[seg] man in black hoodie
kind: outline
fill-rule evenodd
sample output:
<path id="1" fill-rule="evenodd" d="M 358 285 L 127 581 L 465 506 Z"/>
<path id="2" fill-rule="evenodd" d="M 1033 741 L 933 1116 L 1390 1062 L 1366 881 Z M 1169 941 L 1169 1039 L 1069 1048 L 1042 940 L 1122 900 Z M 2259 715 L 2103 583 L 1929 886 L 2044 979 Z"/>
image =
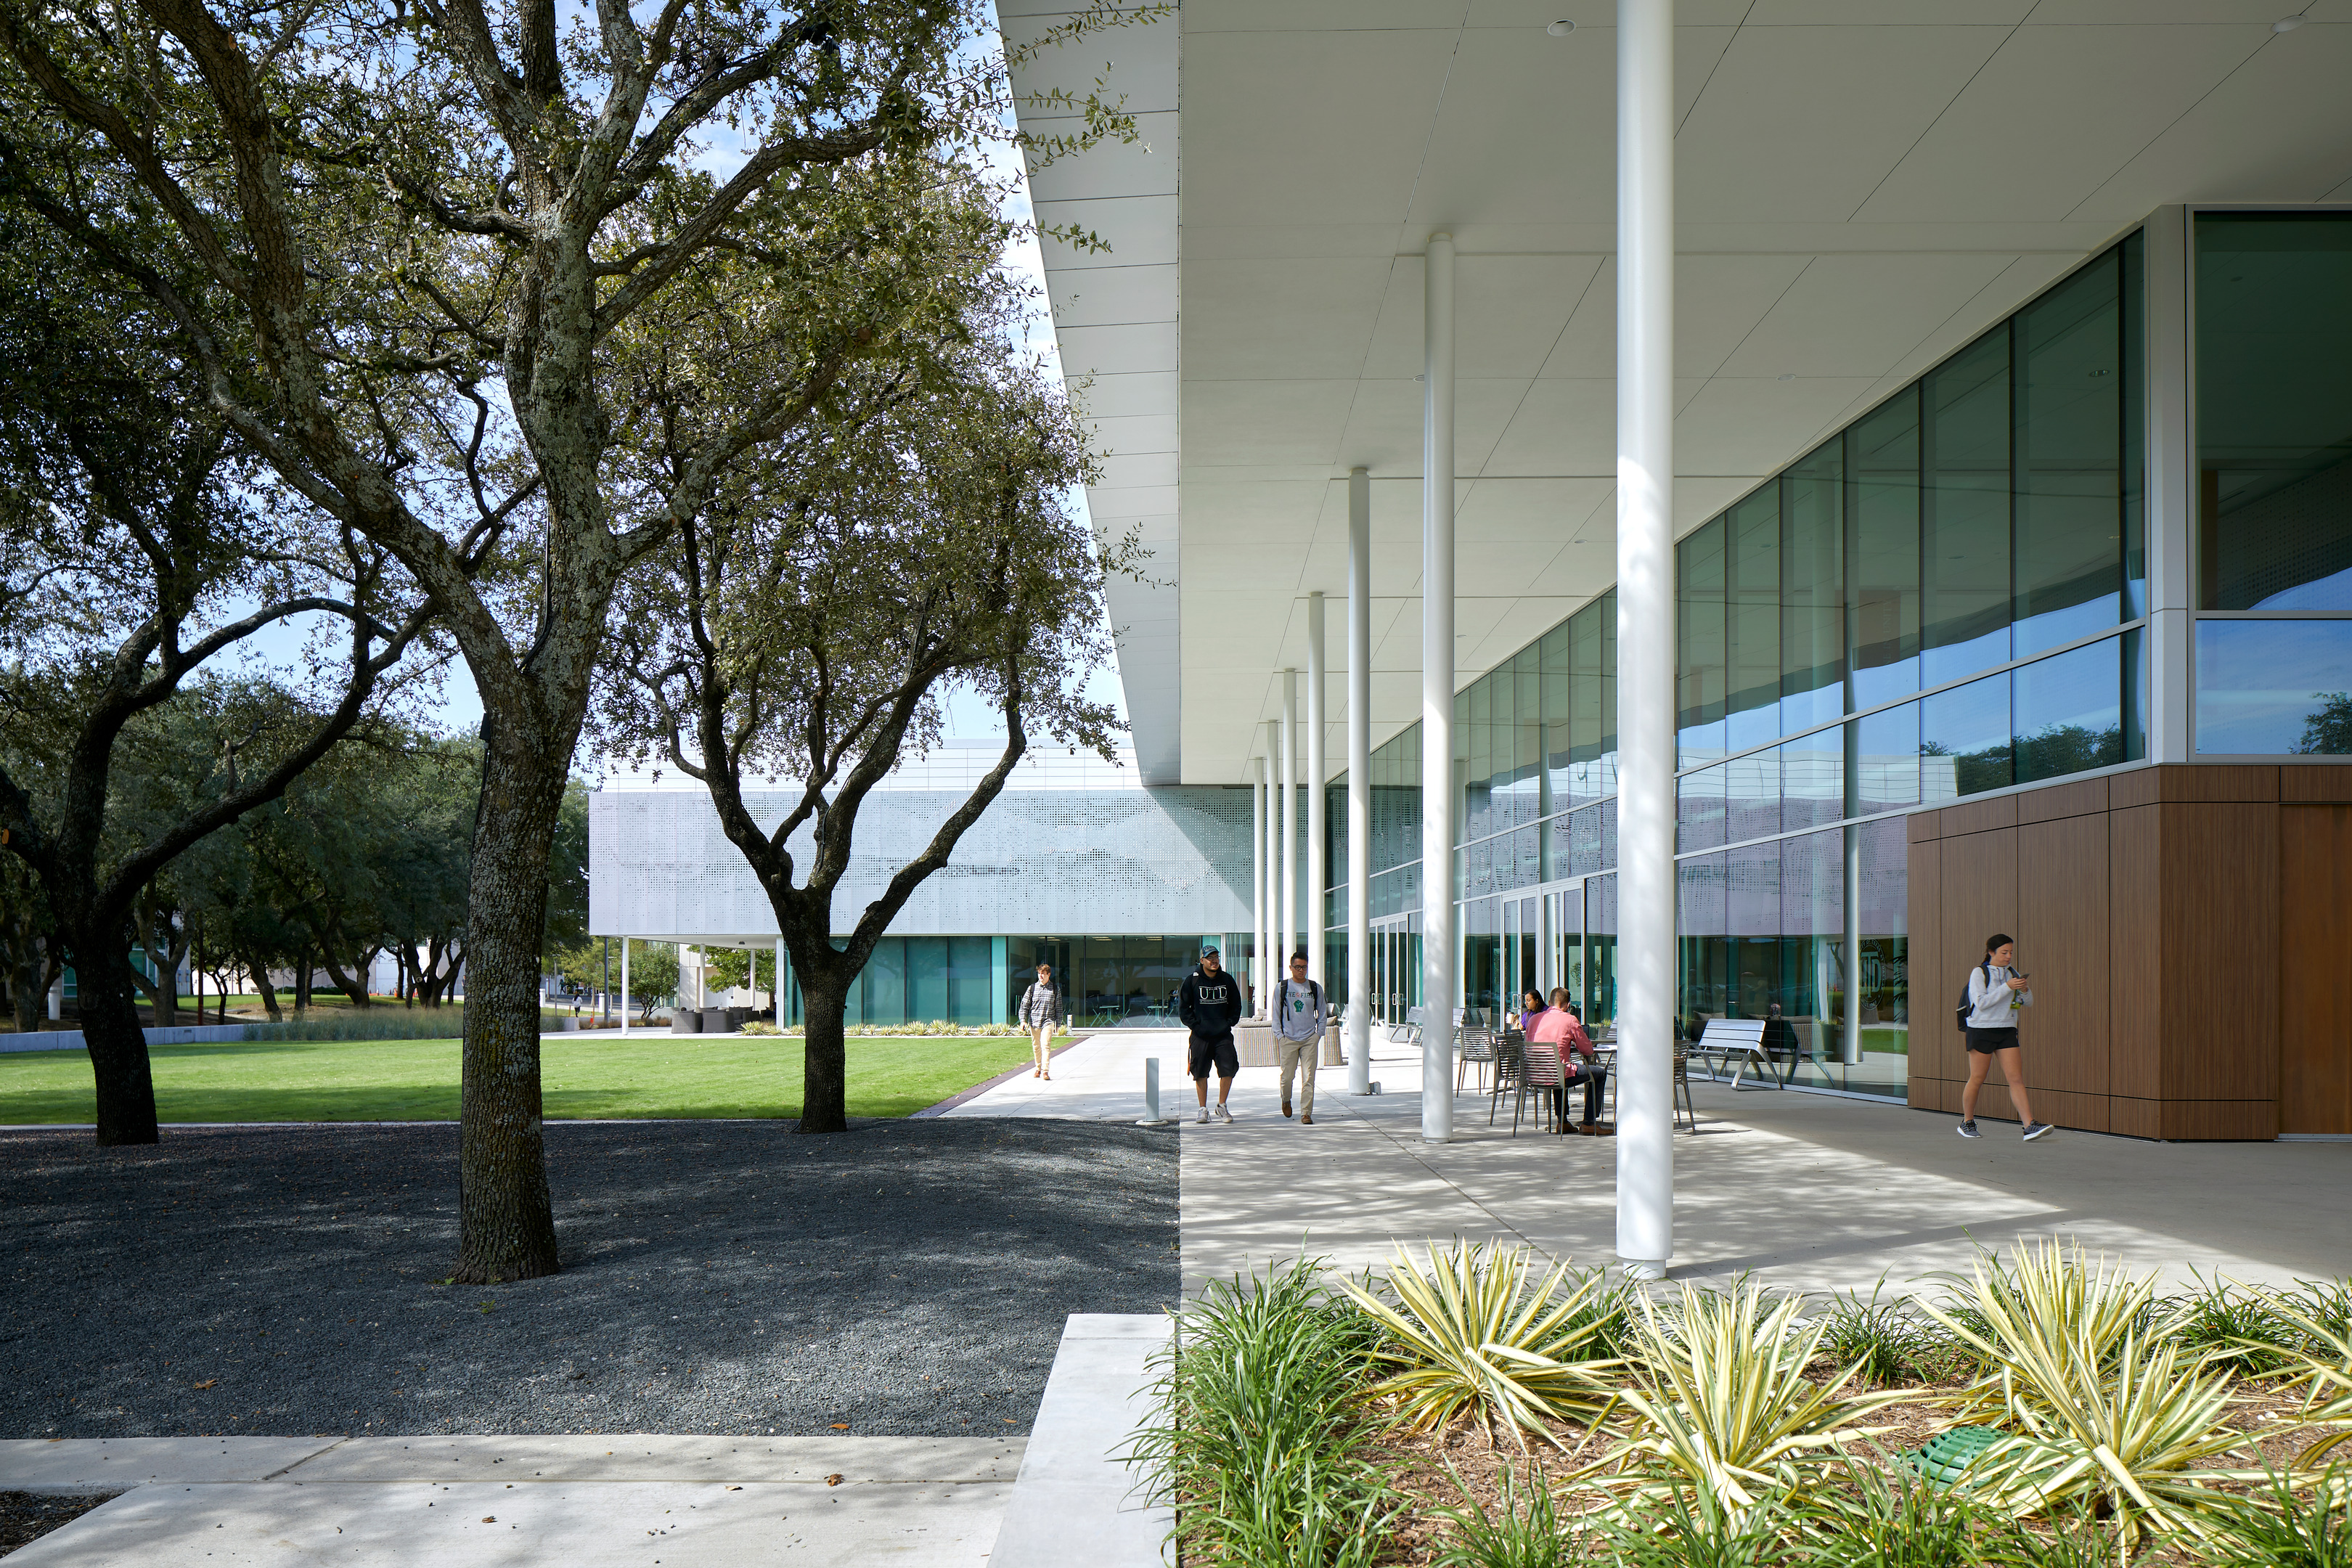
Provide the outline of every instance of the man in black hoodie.
<path id="1" fill-rule="evenodd" d="M 1183 980 L 1178 997 L 1177 1015 L 1190 1030 L 1189 1071 L 1196 1085 L 1200 1124 L 1210 1121 L 1206 1082 L 1213 1064 L 1220 1080 L 1216 1114 L 1228 1123 L 1234 1120 L 1225 1103 L 1239 1063 L 1234 1031 L 1245 1008 L 1239 977 L 1222 970 L 1216 947 L 1203 948 L 1199 966 Z"/>

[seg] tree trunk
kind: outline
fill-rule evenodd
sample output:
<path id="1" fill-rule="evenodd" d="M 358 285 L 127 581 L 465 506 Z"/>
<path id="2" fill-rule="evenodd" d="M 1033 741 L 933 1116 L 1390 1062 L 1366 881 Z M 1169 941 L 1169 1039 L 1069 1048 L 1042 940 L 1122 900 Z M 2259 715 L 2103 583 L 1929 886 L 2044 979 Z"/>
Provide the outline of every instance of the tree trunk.
<path id="1" fill-rule="evenodd" d="M 357 976 L 347 975 L 337 961 L 331 944 L 321 949 L 321 960 L 334 985 L 351 1000 L 355 1007 L 363 1007 L 369 1005 L 365 968 L 363 963 Z"/>
<path id="2" fill-rule="evenodd" d="M 267 1016 L 271 1023 L 279 1024 L 284 1021 L 271 976 L 265 964 L 258 964 L 253 960 L 247 960 L 247 966 Z"/>
<path id="3" fill-rule="evenodd" d="M 806 1134 L 826 1134 L 845 1131 L 845 1026 L 846 984 L 831 976 L 817 977 L 803 973 L 801 978 L 804 1008 L 803 1100 L 798 1131 Z"/>
<path id="4" fill-rule="evenodd" d="M 25 1033 L 39 1029 L 44 1022 L 43 988 L 38 984 L 43 966 L 37 959 L 27 956 L 19 960 L 12 978 L 12 988 L 17 1028 Z"/>
<path id="5" fill-rule="evenodd" d="M 310 950 L 307 945 L 298 953 L 295 970 L 295 1008 L 298 1015 L 307 1013 L 311 1006 L 313 968 Z"/>
<path id="6" fill-rule="evenodd" d="M 482 788 L 471 860 L 466 960 L 471 966 L 462 1027 L 460 1254 L 453 1277 L 458 1283 L 483 1284 L 553 1275 L 560 1268 L 544 1157 L 541 1092 L 538 973 L 547 900 L 547 869 L 571 747 L 536 747 L 507 724 L 487 725 Z"/>
<path id="7" fill-rule="evenodd" d="M 135 1004 L 135 977 L 119 930 L 75 932 L 76 972 L 84 1038 L 93 1066 L 98 1144 L 102 1147 L 157 1143 L 160 1134 L 148 1047 Z"/>

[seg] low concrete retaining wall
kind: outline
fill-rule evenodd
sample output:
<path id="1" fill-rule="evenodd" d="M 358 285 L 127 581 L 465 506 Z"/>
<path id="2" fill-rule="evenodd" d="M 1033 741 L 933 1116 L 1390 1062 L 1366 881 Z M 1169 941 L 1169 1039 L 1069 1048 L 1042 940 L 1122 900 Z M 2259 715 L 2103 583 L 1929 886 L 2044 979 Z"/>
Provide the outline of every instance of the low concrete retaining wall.
<path id="1" fill-rule="evenodd" d="M 143 1031 L 149 1046 L 198 1043 L 226 1043 L 245 1040 L 248 1026 L 243 1023 L 147 1029 Z M 80 1029 L 0 1035 L 0 1052 L 83 1049 L 85 1042 Z"/>

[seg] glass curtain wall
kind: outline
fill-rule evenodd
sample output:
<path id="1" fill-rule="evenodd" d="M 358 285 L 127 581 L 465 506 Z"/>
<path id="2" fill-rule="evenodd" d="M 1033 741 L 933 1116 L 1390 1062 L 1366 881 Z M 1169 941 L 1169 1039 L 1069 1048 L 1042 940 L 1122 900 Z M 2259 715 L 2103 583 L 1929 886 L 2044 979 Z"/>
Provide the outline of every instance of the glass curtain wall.
<path id="1" fill-rule="evenodd" d="M 1904 810 L 2143 759 L 2146 723 L 2141 240 L 2137 234 L 2106 251 L 1687 536 L 1677 546 L 1678 882 L 1683 1023 L 1693 1033 L 1712 1016 L 1767 1018 L 1809 1086 L 1892 1096 L 1905 1093 L 1908 1014 Z M 1596 1025 L 1615 1016 L 1614 596 L 1604 595 L 1458 694 L 1455 719 L 1461 835 L 1454 852 L 1463 942 L 1459 1005 L 1491 1008 L 1530 978 L 1567 985 Z M 1374 920 L 1418 909 L 1418 728 L 1374 752 Z M 2286 484 L 2352 498 L 2352 404 L 2304 419 Z M 2352 254 L 2283 230 L 2258 236 L 2280 268 L 2328 276 Z M 2347 326 L 2334 363 L 2352 361 L 2352 269 L 2328 305 Z M 2259 504 L 2255 481 L 2230 479 L 2208 489 L 2232 507 Z M 2256 630 L 2312 646 L 2310 606 L 2296 599 L 2297 623 Z M 2200 630 L 2200 670 L 2222 658 L 2210 621 Z M 2352 692 L 2352 637 L 2346 637 L 2341 689 Z M 2352 531 L 2336 570 L 2352 584 Z M 2230 460 L 2258 467 L 2242 434 Z M 2345 749 L 2352 751 L 2352 699 L 2344 699 Z M 1382 817 L 1382 788 L 1398 792 L 1393 816 Z M 2311 573 L 2336 558 L 2307 549 Z M 2224 447 L 2200 434 L 2210 463 Z"/>
<path id="2" fill-rule="evenodd" d="M 2198 213 L 2195 217 L 2194 270 L 2199 616 L 2196 632 L 2196 747 L 2201 754 L 2352 755 L 2352 214 Z"/>

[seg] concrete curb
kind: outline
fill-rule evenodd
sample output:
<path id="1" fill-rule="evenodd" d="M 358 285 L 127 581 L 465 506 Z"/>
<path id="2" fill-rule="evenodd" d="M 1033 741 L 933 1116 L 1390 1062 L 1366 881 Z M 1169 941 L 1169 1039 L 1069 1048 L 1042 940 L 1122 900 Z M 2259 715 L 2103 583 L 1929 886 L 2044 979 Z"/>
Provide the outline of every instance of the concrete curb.
<path id="1" fill-rule="evenodd" d="M 1072 1314 L 1067 1321 L 994 1548 L 991 1568 L 1155 1568 L 1171 1563 L 1172 1509 L 1146 1501 L 1148 1479 L 1118 1457 L 1133 1434 L 1149 1421 L 1154 1410 L 1147 1391 L 1149 1357 L 1170 1342 L 1171 1320 L 1164 1315 Z"/>

